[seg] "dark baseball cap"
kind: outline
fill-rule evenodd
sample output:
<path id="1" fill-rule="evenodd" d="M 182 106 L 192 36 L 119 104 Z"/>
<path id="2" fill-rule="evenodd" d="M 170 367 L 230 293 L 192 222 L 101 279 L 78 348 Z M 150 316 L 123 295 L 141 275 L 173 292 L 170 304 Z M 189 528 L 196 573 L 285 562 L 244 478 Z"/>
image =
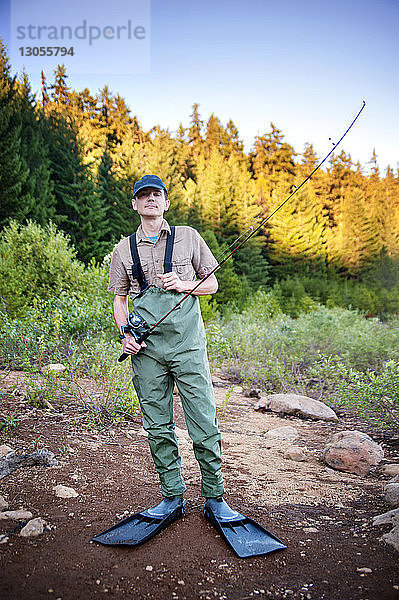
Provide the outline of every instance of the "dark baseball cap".
<path id="1" fill-rule="evenodd" d="M 164 190 L 167 194 L 167 188 L 159 177 L 155 175 L 149 175 L 145 175 L 139 180 L 135 183 L 134 188 L 134 197 L 141 189 L 148 188 L 155 188 Z"/>

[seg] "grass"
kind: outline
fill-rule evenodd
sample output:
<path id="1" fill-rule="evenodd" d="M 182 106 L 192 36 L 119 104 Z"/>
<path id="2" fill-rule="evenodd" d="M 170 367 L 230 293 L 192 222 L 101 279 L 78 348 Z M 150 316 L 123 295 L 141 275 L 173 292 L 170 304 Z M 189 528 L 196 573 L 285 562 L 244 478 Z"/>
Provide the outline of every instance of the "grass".
<path id="1" fill-rule="evenodd" d="M 329 308 L 315 303 L 295 318 L 283 313 L 274 293 L 259 292 L 252 296 L 241 313 L 227 309 L 222 317 L 216 312 L 210 313 L 207 326 L 208 352 L 212 365 L 221 367 L 236 380 L 248 387 L 256 387 L 268 392 L 298 392 L 318 398 L 333 406 L 346 405 L 354 407 L 363 415 L 385 427 L 398 429 L 399 387 L 399 318 L 391 318 L 385 322 L 375 317 L 368 320 L 357 311 L 337 307 Z M 109 317 L 101 317 L 98 306 L 63 297 L 59 302 L 53 300 L 43 304 L 36 303 L 24 317 L 13 319 L 3 312 L 0 321 L 0 361 L 4 369 L 21 369 L 28 374 L 28 397 L 31 404 L 43 408 L 62 407 L 63 402 L 73 401 L 85 411 L 84 426 L 91 429 L 106 427 L 131 420 L 138 410 L 138 401 L 131 383 L 131 371 L 129 363 L 117 363 L 121 348 Z M 41 367 L 52 362 L 62 362 L 67 368 L 63 374 L 45 374 Z M 13 429 L 12 423 L 3 423 L 9 432 Z M 223 411 L 228 408 L 228 396 Z"/>
<path id="2" fill-rule="evenodd" d="M 343 404 L 358 408 L 360 413 L 374 422 L 376 418 L 381 426 L 399 428 L 399 376 L 397 366 L 399 359 L 399 319 L 393 318 L 384 323 L 377 318 L 367 319 L 355 311 L 339 308 L 328 308 L 318 305 L 312 311 L 300 314 L 296 319 L 283 314 L 276 306 L 272 295 L 258 292 L 241 314 L 230 314 L 210 324 L 208 328 L 208 351 L 213 364 L 223 368 L 238 381 L 247 386 L 259 387 L 267 392 L 294 392 L 311 395 L 332 405 Z"/>

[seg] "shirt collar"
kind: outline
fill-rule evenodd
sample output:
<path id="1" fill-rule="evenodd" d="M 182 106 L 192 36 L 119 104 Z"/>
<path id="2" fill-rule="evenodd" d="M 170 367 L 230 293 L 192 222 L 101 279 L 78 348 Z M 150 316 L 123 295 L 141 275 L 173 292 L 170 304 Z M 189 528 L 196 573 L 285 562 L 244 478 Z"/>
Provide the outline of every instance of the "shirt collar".
<path id="1" fill-rule="evenodd" d="M 137 243 L 141 242 L 148 239 L 146 235 L 144 234 L 141 223 L 137 230 L 136 235 Z M 168 223 L 164 218 L 161 225 L 160 234 L 164 231 L 165 231 L 169 234 L 172 232 Z"/>

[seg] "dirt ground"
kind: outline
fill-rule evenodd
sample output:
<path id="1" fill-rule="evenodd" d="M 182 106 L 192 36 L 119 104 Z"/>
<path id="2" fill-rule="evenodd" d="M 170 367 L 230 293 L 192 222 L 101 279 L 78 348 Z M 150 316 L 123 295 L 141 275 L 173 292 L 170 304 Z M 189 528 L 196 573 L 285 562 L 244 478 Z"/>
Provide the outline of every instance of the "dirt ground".
<path id="1" fill-rule="evenodd" d="M 391 600 L 399 598 L 399 554 L 379 539 L 389 526 L 372 527 L 371 518 L 390 509 L 383 501 L 383 484 L 388 479 L 377 472 L 364 478 L 327 469 L 321 460 L 321 450 L 331 434 L 342 429 L 365 428 L 350 415 L 342 415 L 338 424 L 284 418 L 254 411 L 256 401 L 230 389 L 230 383 L 220 383 L 215 389 L 222 433 L 226 499 L 232 507 L 258 521 L 286 543 L 288 549 L 270 555 L 247 559 L 238 559 L 202 515 L 199 470 L 193 455 L 178 398 L 175 403 L 177 430 L 187 488 L 185 516 L 149 542 L 135 549 L 105 547 L 91 542 L 90 538 L 125 516 L 156 504 L 161 499 L 156 475 L 139 417 L 129 425 L 100 432 L 86 432 L 79 427 L 79 413 L 70 405 L 59 411 L 28 409 L 20 412 L 20 424 L 5 440 L 13 449 L 43 447 L 55 452 L 58 466 L 21 468 L 0 482 L 0 492 L 9 502 L 9 510 L 24 508 L 45 519 L 50 526 L 41 536 L 29 539 L 18 537 L 23 522 L 0 521 L 0 533 L 8 534 L 9 540 L 0 546 L 0 598 L 6 600 L 87 600 L 96 599 L 245 600 L 253 598 L 351 600 Z M 284 425 L 294 426 L 300 435 L 294 444 L 304 450 L 308 460 L 300 462 L 283 458 L 284 451 L 293 442 L 272 442 L 263 435 L 267 430 Z M 72 487 L 80 494 L 77 498 L 63 499 L 56 497 L 53 488 L 57 483 Z M 383 444 L 388 462 L 399 462 L 399 450 Z M 1 412 L 18 400 L 6 394 Z M 3 386 L 10 387 L 10 381 L 4 380 Z"/>

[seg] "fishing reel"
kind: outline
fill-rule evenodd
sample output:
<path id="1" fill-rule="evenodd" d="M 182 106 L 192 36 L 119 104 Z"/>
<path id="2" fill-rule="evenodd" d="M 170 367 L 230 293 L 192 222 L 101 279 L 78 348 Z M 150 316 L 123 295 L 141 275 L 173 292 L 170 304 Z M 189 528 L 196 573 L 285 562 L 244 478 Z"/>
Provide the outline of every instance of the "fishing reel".
<path id="1" fill-rule="evenodd" d="M 133 312 L 128 315 L 127 324 L 122 327 L 122 333 L 119 337 L 122 339 L 124 338 L 126 333 L 133 335 L 137 343 L 140 344 L 149 336 L 150 331 L 150 327 L 143 317 L 137 313 Z M 121 362 L 130 356 L 124 352 L 118 359 L 119 362 Z"/>

